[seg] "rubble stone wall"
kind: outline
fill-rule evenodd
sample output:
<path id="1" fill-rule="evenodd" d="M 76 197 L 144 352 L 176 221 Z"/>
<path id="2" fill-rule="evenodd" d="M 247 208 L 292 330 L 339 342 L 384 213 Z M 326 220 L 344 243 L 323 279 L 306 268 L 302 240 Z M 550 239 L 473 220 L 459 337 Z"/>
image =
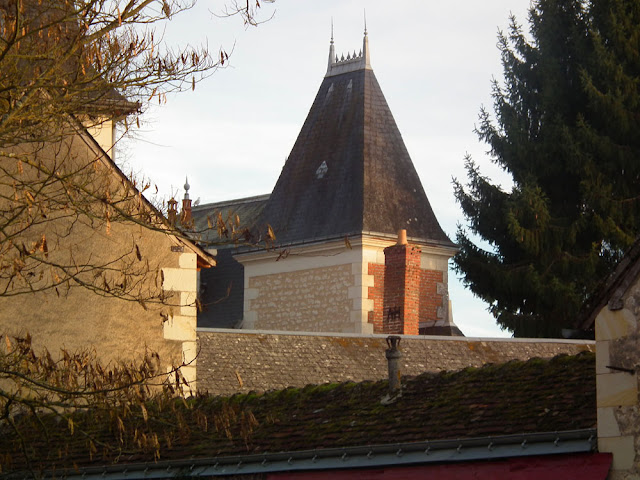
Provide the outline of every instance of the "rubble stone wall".
<path id="1" fill-rule="evenodd" d="M 255 298 L 250 300 L 250 310 L 256 312 L 255 328 L 269 330 L 312 331 L 342 331 L 346 324 L 345 319 L 349 318 L 353 303 L 347 294 L 354 281 L 351 264 L 317 268 L 254 277 L 249 279 L 249 286 L 255 293 Z"/>
<path id="2" fill-rule="evenodd" d="M 261 391 L 333 382 L 376 380 L 386 379 L 389 373 L 384 352 L 387 348 L 386 335 L 328 334 L 294 333 L 234 330 L 198 329 L 198 344 L 199 354 L 197 366 L 198 390 L 227 396 L 237 392 Z M 535 357 L 548 358 L 561 354 L 576 354 L 582 351 L 595 351 L 594 341 L 575 341 L 528 339 L 478 339 L 459 337 L 412 336 L 403 335 L 399 346 L 403 356 L 400 361 L 401 375 L 417 375 L 427 371 L 458 370 L 471 366 L 478 367 L 488 363 L 502 363 L 513 359 L 524 360 Z"/>

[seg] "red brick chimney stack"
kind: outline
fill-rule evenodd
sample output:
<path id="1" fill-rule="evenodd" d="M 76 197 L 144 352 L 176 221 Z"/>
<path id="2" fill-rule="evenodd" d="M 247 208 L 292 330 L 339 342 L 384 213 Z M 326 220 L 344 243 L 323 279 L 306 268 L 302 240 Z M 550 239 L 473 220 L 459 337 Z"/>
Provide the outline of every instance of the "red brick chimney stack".
<path id="1" fill-rule="evenodd" d="M 177 206 L 178 202 L 172 197 L 168 202 L 168 209 L 167 214 L 168 220 L 171 226 L 175 226 L 177 221 Z"/>
<path id="2" fill-rule="evenodd" d="M 408 245 L 406 234 L 406 230 L 399 230 L 397 244 L 384 249 L 385 259 L 384 288 L 383 315 L 383 333 L 417 335 L 419 331 L 419 318 L 420 306 L 419 302 L 421 269 L 421 247 Z"/>

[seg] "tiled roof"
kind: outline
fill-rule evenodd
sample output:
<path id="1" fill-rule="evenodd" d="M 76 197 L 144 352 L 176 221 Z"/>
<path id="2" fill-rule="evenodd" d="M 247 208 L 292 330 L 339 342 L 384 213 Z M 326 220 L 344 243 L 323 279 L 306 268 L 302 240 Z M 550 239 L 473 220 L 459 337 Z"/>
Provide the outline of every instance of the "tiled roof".
<path id="1" fill-rule="evenodd" d="M 387 378 L 387 366 L 385 354 L 387 348 L 386 335 L 309 334 L 299 333 L 254 332 L 245 330 L 206 330 L 198 329 L 198 361 L 197 368 L 198 390 L 218 394 L 229 395 L 237 392 L 262 391 L 330 382 L 377 380 Z M 516 359 L 525 360 L 533 357 L 550 358 L 562 353 L 569 354 L 595 350 L 594 341 L 582 341 L 507 339 L 479 339 L 455 337 L 403 336 L 400 345 L 403 355 L 400 366 L 403 374 L 410 375 L 447 370 L 458 370 L 469 366 L 478 367 L 488 363 L 501 363 Z"/>
<path id="2" fill-rule="evenodd" d="M 34 438 L 29 447 L 36 468 L 58 468 L 102 464 L 153 461 L 152 449 L 139 448 L 140 438 L 157 438 L 160 445 L 161 458 L 165 460 L 297 451 L 334 447 L 346 447 L 469 438 L 540 432 L 556 432 L 594 428 L 596 421 L 595 382 L 595 358 L 591 352 L 573 356 L 559 356 L 551 360 L 533 359 L 525 362 L 515 361 L 454 372 L 426 373 L 413 378 L 404 378 L 402 395 L 390 404 L 380 402 L 387 392 L 387 381 L 333 384 L 288 389 L 262 394 L 247 394 L 230 397 L 201 397 L 173 404 L 151 422 L 128 425 L 127 432 L 136 432 L 121 439 L 116 422 L 77 417 L 75 435 L 70 435 L 67 425 L 48 425 L 48 437 L 20 425 L 21 418 L 16 420 L 22 435 Z M 19 443 L 5 426 L 0 442 L 1 459 L 4 473 L 23 464 Z M 126 453 L 110 452 L 100 447 L 89 459 L 86 438 L 79 433 L 84 428 L 100 435 L 103 441 L 120 446 Z M 149 404 L 147 408 L 152 416 L 157 408 Z"/>
<path id="3" fill-rule="evenodd" d="M 244 287 L 244 267 L 234 259 L 233 255 L 241 246 L 230 242 L 228 238 L 220 237 L 215 226 L 219 214 L 225 222 L 235 222 L 236 214 L 241 228 L 251 229 L 270 195 L 257 196 L 196 206 L 192 208 L 195 236 L 204 246 L 217 249 L 216 259 L 217 263 L 216 268 L 204 269 L 200 272 L 200 298 L 202 309 L 198 313 L 198 323 L 199 327 L 233 328 L 243 319 Z M 210 221 L 214 228 L 208 227 Z"/>
<path id="4" fill-rule="evenodd" d="M 278 244 L 302 243 L 325 238 L 335 238 L 367 232 L 395 235 L 399 229 L 406 229 L 408 236 L 424 242 L 454 246 L 437 221 L 386 100 L 372 70 L 361 70 L 325 77 L 274 189 L 257 223 L 263 230 L 268 223 L 275 232 Z"/>
<path id="5" fill-rule="evenodd" d="M 216 228 L 216 221 L 219 214 L 225 222 L 231 221 L 235 222 L 235 217 L 238 217 L 240 227 L 245 228 L 252 228 L 269 198 L 269 194 L 199 205 L 192 207 L 192 217 L 194 221 L 194 225 L 193 230 L 195 239 L 201 243 L 205 248 L 209 246 L 216 249 L 233 248 L 237 246 L 229 242 L 227 238 L 219 236 Z M 209 224 L 211 222 L 213 229 Z"/>

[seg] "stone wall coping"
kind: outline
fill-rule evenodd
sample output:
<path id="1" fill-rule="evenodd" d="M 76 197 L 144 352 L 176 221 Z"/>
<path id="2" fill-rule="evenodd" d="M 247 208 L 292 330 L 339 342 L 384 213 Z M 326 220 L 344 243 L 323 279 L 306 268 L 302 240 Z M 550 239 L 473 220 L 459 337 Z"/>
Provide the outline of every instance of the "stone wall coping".
<path id="1" fill-rule="evenodd" d="M 431 340 L 461 342 L 494 342 L 517 343 L 544 343 L 590 345 L 595 345 L 595 340 L 588 340 L 537 338 L 512 338 L 490 337 L 459 337 L 428 335 L 397 335 L 404 339 L 415 340 Z M 265 330 L 233 329 L 229 329 L 205 327 L 198 327 L 196 332 L 242 335 L 263 335 L 286 336 L 336 337 L 369 338 L 380 338 L 385 339 L 390 335 L 386 334 L 371 334 L 328 332 L 316 332 Z"/>

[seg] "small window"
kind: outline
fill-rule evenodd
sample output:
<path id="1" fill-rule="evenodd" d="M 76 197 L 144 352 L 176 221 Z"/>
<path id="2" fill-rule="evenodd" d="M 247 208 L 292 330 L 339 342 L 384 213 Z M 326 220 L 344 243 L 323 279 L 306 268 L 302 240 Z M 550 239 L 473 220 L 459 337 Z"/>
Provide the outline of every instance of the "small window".
<path id="1" fill-rule="evenodd" d="M 324 177 L 328 170 L 328 167 L 325 161 L 323 161 L 316 171 L 316 176 L 318 179 L 322 179 Z"/>

